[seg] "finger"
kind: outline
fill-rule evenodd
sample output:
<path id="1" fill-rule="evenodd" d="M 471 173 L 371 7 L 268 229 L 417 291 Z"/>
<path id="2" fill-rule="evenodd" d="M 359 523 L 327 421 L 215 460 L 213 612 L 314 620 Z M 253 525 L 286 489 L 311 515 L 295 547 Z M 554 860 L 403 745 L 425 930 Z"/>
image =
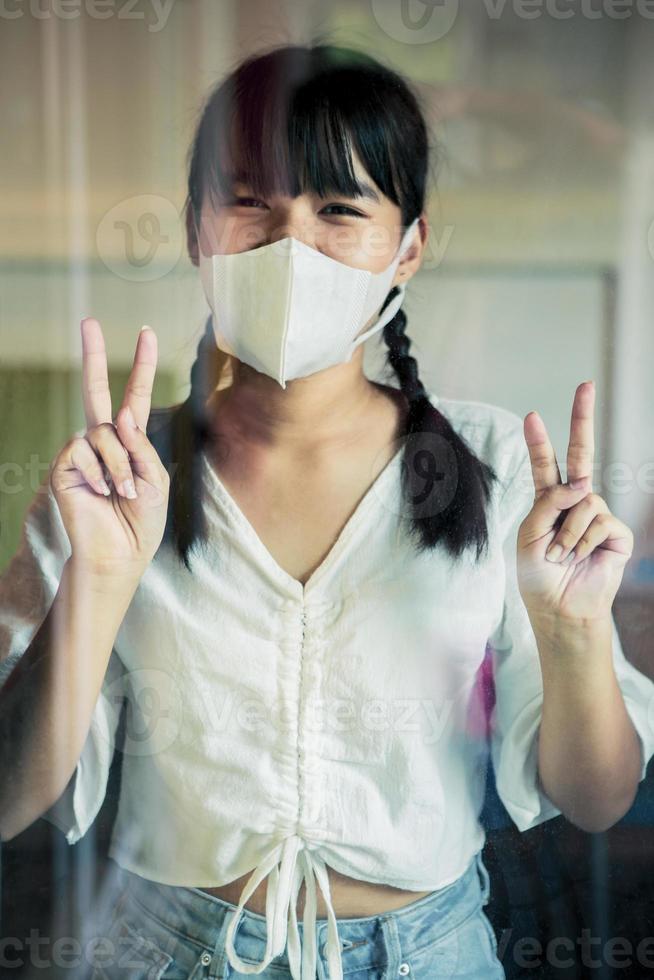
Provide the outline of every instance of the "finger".
<path id="1" fill-rule="evenodd" d="M 633 534 L 629 528 L 610 513 L 600 513 L 593 520 L 576 545 L 567 564 L 575 565 L 587 558 L 593 553 L 610 552 L 621 555 L 628 560 L 633 550 Z"/>
<path id="2" fill-rule="evenodd" d="M 104 479 L 102 467 L 100 461 L 85 437 L 75 437 L 65 448 L 57 465 L 53 471 L 53 488 L 62 491 L 85 485 L 89 486 L 93 491 L 103 495 L 108 495 L 112 492 Z"/>
<path id="3" fill-rule="evenodd" d="M 555 454 L 544 423 L 537 412 L 531 412 L 524 418 L 524 435 L 529 453 L 535 493 L 536 497 L 549 486 L 561 484 L 561 477 Z"/>
<path id="4" fill-rule="evenodd" d="M 123 445 L 112 422 L 100 424 L 86 433 L 86 438 L 105 466 L 117 491 L 121 496 L 131 499 L 137 497 L 128 451 Z"/>
<path id="5" fill-rule="evenodd" d="M 581 539 L 596 516 L 601 513 L 609 513 L 608 505 L 601 497 L 595 494 L 589 493 L 569 510 L 545 554 L 546 560 L 563 564 Z"/>
<path id="6" fill-rule="evenodd" d="M 111 401 L 108 378 L 106 350 L 100 324 L 95 318 L 86 317 L 81 322 L 83 361 L 82 391 L 87 430 L 105 422 L 112 422 Z"/>
<path id="7" fill-rule="evenodd" d="M 566 465 L 568 482 L 585 477 L 592 479 L 592 475 L 594 455 L 594 414 L 595 388 L 592 380 L 579 385 L 576 390 L 572 410 L 569 442 Z"/>
<path id="8" fill-rule="evenodd" d="M 133 364 L 126 387 L 121 408 L 129 406 L 133 416 L 138 426 L 145 432 L 150 413 L 152 393 L 157 363 L 158 349 L 156 333 L 150 326 L 143 326 L 138 336 Z"/>
<path id="9" fill-rule="evenodd" d="M 133 473 L 153 487 L 163 490 L 169 480 L 168 473 L 154 447 L 143 430 L 134 426 L 130 414 L 130 406 L 126 406 L 120 410 L 116 419 L 116 429 L 124 447 L 128 453 Z"/>
<path id="10" fill-rule="evenodd" d="M 523 522 L 521 536 L 526 545 L 530 544 L 548 534 L 553 530 L 563 511 L 567 511 L 581 500 L 588 493 L 588 489 L 583 487 L 575 489 L 566 484 L 560 484 L 548 488 L 542 492 L 533 505 L 532 509 Z"/>

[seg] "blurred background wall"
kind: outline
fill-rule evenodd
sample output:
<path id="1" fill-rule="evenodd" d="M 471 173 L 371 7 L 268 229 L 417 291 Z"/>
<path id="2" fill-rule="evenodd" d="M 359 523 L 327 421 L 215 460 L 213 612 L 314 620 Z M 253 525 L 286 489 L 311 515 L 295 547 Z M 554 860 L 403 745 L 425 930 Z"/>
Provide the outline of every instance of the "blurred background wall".
<path id="1" fill-rule="evenodd" d="M 442 156 L 430 202 L 430 240 L 423 267 L 407 289 L 409 331 L 426 385 L 443 396 L 490 401 L 523 415 L 537 408 L 549 427 L 563 467 L 573 393 L 578 383 L 592 377 L 597 387 L 595 487 L 634 532 L 637 546 L 614 607 L 626 653 L 642 670 L 654 675 L 654 107 L 654 0 L 129 0 L 4 0 L 0 6 L 0 64 L 3 189 L 0 201 L 0 572 L 18 544 L 23 514 L 59 447 L 82 425 L 80 318 L 93 314 L 103 325 L 116 413 L 141 325 L 148 322 L 157 332 L 160 358 L 153 405 L 178 403 L 188 394 L 189 372 L 208 312 L 197 274 L 187 257 L 181 212 L 186 192 L 186 157 L 203 100 L 211 87 L 245 55 L 274 44 L 322 39 L 363 48 L 407 75 L 420 94 Z M 617 829 L 611 847 L 618 847 L 620 882 L 647 851 L 641 831 L 619 851 Z M 367 373 L 381 376 L 383 351 L 377 337 L 366 346 Z M 605 851 L 594 849 L 601 875 L 606 873 Z M 54 871 L 66 861 L 57 847 Z M 15 875 L 31 890 L 31 875 Z M 26 863 L 17 845 L 17 868 Z"/>

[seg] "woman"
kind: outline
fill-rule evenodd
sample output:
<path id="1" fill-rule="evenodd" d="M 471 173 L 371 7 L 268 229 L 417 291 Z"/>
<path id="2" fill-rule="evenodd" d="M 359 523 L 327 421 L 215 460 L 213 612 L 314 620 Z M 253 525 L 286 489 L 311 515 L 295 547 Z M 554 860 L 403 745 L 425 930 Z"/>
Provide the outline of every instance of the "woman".
<path id="1" fill-rule="evenodd" d="M 154 331 L 142 330 L 123 404 L 112 421 L 103 337 L 97 320 L 82 321 L 86 428 L 65 445 L 51 468 L 51 493 L 28 513 L 24 543 L 3 581 L 13 620 L 24 627 L 3 658 L 8 665 L 32 658 L 50 635 L 50 662 L 88 674 L 77 696 L 77 724 L 64 750 L 56 723 L 38 722 L 69 760 L 40 801 L 23 786 L 23 811 L 3 799 L 0 817 L 6 838 L 60 797 L 48 814 L 74 843 L 90 825 L 104 796 L 122 697 L 129 705 L 118 813 L 109 854 L 120 866 L 121 896 L 108 921 L 111 949 L 96 960 L 94 977 L 219 978 L 256 974 L 268 977 L 503 977 L 495 937 L 483 908 L 490 896 L 480 821 L 487 751 L 478 679 L 488 646 L 497 692 L 490 743 L 500 795 L 521 830 L 562 812 L 587 830 L 606 827 L 627 811 L 652 749 L 646 709 L 652 686 L 623 659 L 609 610 L 631 547 L 631 534 L 591 491 L 593 385 L 580 385 L 574 402 L 567 478 L 582 482 L 563 486 L 543 423 L 493 406 L 438 397 L 424 390 L 406 332 L 403 288 L 420 267 L 427 234 L 428 132 L 417 99 L 403 78 L 360 52 L 318 45 L 281 47 L 249 58 L 212 92 L 202 113 L 190 160 L 186 216 L 189 250 L 212 310 L 191 374 L 191 395 L 180 405 L 149 411 L 157 351 Z M 363 373 L 363 339 L 382 335 L 398 386 L 372 382 Z M 51 602 L 65 628 L 47 634 L 23 597 L 41 562 L 42 617 Z M 564 564 L 545 550 L 559 542 L 578 553 Z M 21 678 L 10 681 L 0 703 L 9 715 Z M 33 692 L 29 730 L 44 715 Z M 220 382 L 227 354 L 232 383 Z"/>

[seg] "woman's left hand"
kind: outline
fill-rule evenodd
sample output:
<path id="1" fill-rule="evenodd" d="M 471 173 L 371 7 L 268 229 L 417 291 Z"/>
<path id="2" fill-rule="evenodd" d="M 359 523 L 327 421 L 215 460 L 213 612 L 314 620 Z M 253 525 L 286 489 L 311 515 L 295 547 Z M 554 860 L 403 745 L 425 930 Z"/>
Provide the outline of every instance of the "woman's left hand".
<path id="1" fill-rule="evenodd" d="M 567 483 L 563 484 L 554 451 L 543 421 L 535 411 L 524 418 L 524 434 L 529 452 L 535 497 L 532 509 L 520 526 L 517 547 L 517 568 L 520 591 L 531 620 L 551 621 L 552 617 L 576 621 L 607 620 L 627 562 L 633 552 L 633 535 L 630 529 L 612 514 L 604 500 L 592 491 L 592 473 L 594 449 L 593 423 L 595 391 L 593 381 L 578 385 L 573 402 L 567 461 Z"/>

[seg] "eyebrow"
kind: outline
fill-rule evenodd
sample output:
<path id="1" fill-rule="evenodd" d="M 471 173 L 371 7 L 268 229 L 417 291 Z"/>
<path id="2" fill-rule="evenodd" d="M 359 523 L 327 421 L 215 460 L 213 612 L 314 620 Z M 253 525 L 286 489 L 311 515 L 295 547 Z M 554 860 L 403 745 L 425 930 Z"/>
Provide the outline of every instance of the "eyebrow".
<path id="1" fill-rule="evenodd" d="M 358 182 L 360 190 L 360 196 L 370 199 L 379 204 L 380 203 L 380 199 L 377 193 L 371 185 L 366 182 Z"/>
<path id="2" fill-rule="evenodd" d="M 361 197 L 369 199 L 378 204 L 381 204 L 379 196 L 373 187 L 368 183 L 364 181 L 357 181 L 359 192 L 355 197 Z M 227 180 L 230 185 L 237 183 L 241 183 L 250 187 L 249 175 L 244 172 L 235 172 L 227 175 Z"/>

